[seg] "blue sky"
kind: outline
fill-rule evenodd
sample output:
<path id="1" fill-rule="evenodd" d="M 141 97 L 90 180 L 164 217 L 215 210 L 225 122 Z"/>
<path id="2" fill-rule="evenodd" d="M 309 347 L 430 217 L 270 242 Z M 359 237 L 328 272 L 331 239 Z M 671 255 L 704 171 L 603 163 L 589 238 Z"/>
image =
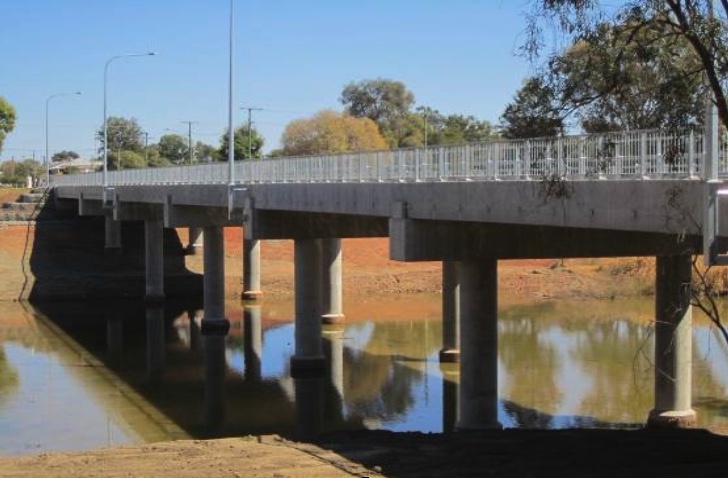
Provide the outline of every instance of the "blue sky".
<path id="1" fill-rule="evenodd" d="M 401 80 L 415 95 L 418 105 L 427 105 L 446 113 L 468 114 L 496 123 L 505 105 L 534 68 L 516 54 L 524 36 L 527 0 L 235 0 L 235 124 L 245 123 L 248 113 L 237 108 L 248 106 L 264 108 L 253 114 L 253 122 L 266 139 L 265 152 L 278 147 L 282 131 L 290 120 L 311 115 L 324 108 L 342 109 L 338 99 L 343 86 L 352 81 L 380 77 Z M 193 138 L 217 146 L 227 123 L 228 85 L 229 0 L 2 0 L 0 7 L 3 26 L 0 30 L 0 93 L 17 109 L 17 128 L 7 137 L 0 159 L 45 155 L 45 100 L 52 94 L 82 91 L 82 96 L 58 96 L 49 102 L 50 152 L 71 148 L 86 157 L 95 151 L 94 133 L 103 123 L 103 71 L 106 60 L 120 54 L 155 51 L 157 56 L 119 59 L 110 64 L 108 83 L 108 115 L 136 118 L 153 142 L 170 130 L 186 134 L 187 126 L 182 121 L 193 121 Z"/>

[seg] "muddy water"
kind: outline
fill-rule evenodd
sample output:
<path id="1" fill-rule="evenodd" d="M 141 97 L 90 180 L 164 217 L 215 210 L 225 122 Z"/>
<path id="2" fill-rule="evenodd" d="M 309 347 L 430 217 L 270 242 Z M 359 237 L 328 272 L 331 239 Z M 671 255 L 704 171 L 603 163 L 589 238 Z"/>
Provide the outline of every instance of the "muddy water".
<path id="1" fill-rule="evenodd" d="M 439 296 L 412 296 L 395 299 L 346 302 L 347 324 L 324 329 L 324 349 L 329 365 L 323 376 L 291 379 L 288 366 L 293 347 L 292 303 L 267 301 L 259 308 L 228 304 L 231 332 L 226 338 L 209 339 L 199 334 L 200 311 L 194 305 L 171 305 L 164 309 L 145 309 L 142 304 L 62 304 L 35 309 L 28 305 L 0 305 L 0 455 L 87 448 L 182 438 L 271 433 L 298 435 L 350 428 L 380 428 L 401 431 L 450 431 L 456 422 L 458 367 L 438 363 L 441 335 Z M 576 427 L 636 427 L 644 423 L 653 402 L 651 299 L 615 302 L 544 303 L 501 307 L 499 326 L 499 421 L 506 427 L 553 428 Z M 701 426 L 719 425 L 728 422 L 728 347 L 709 325 L 696 319 L 694 330 L 693 397 Z"/>

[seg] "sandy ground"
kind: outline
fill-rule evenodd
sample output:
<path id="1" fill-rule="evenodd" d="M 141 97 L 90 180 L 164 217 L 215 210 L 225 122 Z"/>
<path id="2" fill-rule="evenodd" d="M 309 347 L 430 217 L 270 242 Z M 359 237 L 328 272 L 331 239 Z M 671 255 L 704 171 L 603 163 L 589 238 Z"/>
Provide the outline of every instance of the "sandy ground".
<path id="1" fill-rule="evenodd" d="M 351 476 L 428 477 L 472 476 L 561 477 L 602 476 L 689 476 L 693 478 L 728 475 L 728 438 L 702 431 L 669 433 L 585 430 L 547 431 L 508 430 L 481 434 L 432 435 L 377 432 L 349 432 L 325 436 L 312 443 L 295 442 L 274 436 L 172 442 L 70 453 L 51 453 L 13 458 L 0 458 L 0 476 L 15 477 L 218 477 L 328 477 Z M 612 298 L 650 292 L 650 263 L 628 260 L 574 260 L 502 261 L 499 265 L 499 301 L 504 304 L 563 298 Z M 405 264 L 388 260 L 387 241 L 379 239 L 353 239 L 344 241 L 344 293 L 371 296 L 408 293 L 439 293 L 441 284 L 440 263 Z M 27 251 L 32 250 L 33 224 L 0 224 L 0 300 L 16 300 L 33 282 L 27 274 Z M 293 283 L 292 241 L 266 241 L 262 248 L 262 285 L 267 296 L 291 296 Z M 240 296 L 241 238 L 239 229 L 226 229 L 226 263 L 228 296 Z M 188 269 L 202 271 L 202 256 L 187 256 Z M 183 244 L 187 241 L 186 231 L 179 231 Z"/>

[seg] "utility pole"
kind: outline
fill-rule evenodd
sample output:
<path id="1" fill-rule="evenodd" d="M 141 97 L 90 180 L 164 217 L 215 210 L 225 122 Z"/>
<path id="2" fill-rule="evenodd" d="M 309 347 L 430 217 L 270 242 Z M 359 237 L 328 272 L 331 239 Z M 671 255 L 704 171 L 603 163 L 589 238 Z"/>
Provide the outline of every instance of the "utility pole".
<path id="1" fill-rule="evenodd" d="M 240 108 L 248 111 L 248 122 L 247 126 L 248 134 L 248 149 L 249 155 L 248 159 L 252 159 L 252 111 L 262 111 L 262 108 L 252 107 L 244 107 Z"/>
<path id="2" fill-rule="evenodd" d="M 189 164 L 191 165 L 193 164 L 193 160 L 192 137 L 192 124 L 194 123 L 198 123 L 195 121 L 191 121 L 187 120 L 189 121 L 181 121 L 181 123 L 184 123 L 188 125 L 188 144 Z"/>
<path id="3" fill-rule="evenodd" d="M 149 167 L 149 161 L 148 154 L 149 156 L 148 145 L 149 133 L 145 131 L 143 133 L 145 137 L 145 167 Z"/>

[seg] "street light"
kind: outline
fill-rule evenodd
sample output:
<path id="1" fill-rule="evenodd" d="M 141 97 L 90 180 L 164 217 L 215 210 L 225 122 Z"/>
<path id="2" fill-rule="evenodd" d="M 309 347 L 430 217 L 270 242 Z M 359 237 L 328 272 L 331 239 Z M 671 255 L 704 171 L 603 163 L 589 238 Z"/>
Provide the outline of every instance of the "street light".
<path id="1" fill-rule="evenodd" d="M 47 167 L 46 175 L 46 179 L 47 187 L 50 187 L 50 167 L 49 144 L 49 103 L 51 99 L 62 96 L 81 95 L 80 91 L 76 92 L 70 93 L 59 93 L 51 95 L 46 98 L 45 107 L 45 151 L 46 169 Z"/>
<path id="2" fill-rule="evenodd" d="M 154 56 L 156 52 L 148 52 L 146 53 L 133 53 L 114 56 L 108 59 L 105 64 L 104 73 L 103 98 L 103 128 L 104 136 L 103 159 L 103 197 L 105 203 L 107 201 L 106 192 L 108 185 L 108 142 L 107 119 L 107 86 L 108 68 L 110 63 L 117 59 L 128 57 L 147 56 Z"/>
<path id="3" fill-rule="evenodd" d="M 230 0 L 229 21 L 229 85 L 228 92 L 228 180 L 229 210 L 231 210 L 232 190 L 235 181 L 234 172 L 234 143 L 233 116 L 233 96 L 234 91 L 233 84 L 234 60 L 234 0 Z"/>

